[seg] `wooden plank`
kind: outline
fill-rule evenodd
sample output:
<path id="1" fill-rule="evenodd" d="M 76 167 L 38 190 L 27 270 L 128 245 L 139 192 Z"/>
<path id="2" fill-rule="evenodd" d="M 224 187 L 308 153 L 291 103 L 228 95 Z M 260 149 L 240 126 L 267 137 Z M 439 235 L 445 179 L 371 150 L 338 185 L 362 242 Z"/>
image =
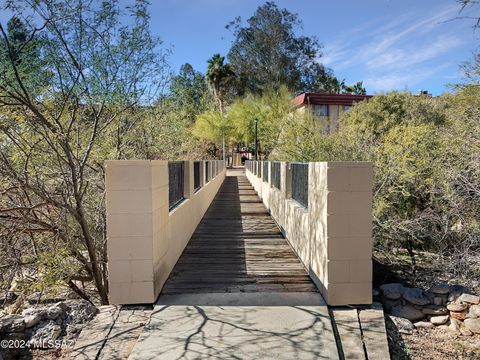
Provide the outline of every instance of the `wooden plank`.
<path id="1" fill-rule="evenodd" d="M 273 291 L 284 292 L 317 292 L 316 288 L 272 218 L 243 173 L 239 171 L 228 176 L 194 233 L 190 241 L 169 277 L 162 291 L 163 294 L 197 293 L 204 292 L 269 292 Z"/>

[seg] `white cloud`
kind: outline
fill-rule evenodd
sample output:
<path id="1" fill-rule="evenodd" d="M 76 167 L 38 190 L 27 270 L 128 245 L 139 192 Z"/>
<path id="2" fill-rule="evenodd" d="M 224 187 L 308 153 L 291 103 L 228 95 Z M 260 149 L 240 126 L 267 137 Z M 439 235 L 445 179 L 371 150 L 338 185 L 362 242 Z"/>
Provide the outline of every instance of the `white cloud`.
<path id="1" fill-rule="evenodd" d="M 377 56 L 367 61 L 366 65 L 370 68 L 375 69 L 382 68 L 397 69 L 416 65 L 423 62 L 427 61 L 460 45 L 464 42 L 458 36 L 448 35 L 450 36 L 439 37 L 432 42 L 428 43 L 428 42 L 423 46 L 408 46 L 390 49 L 377 54 Z"/>
<path id="2" fill-rule="evenodd" d="M 373 21 L 346 32 L 337 37 L 334 42 L 327 44 L 324 51 L 325 56 L 320 60 L 335 70 L 353 70 L 363 73 L 364 85 L 373 90 L 404 89 L 407 85 L 417 83 L 441 70 L 446 66 L 437 64 L 433 66 L 429 63 L 436 60 L 440 56 L 463 44 L 464 40 L 456 33 L 454 28 L 446 26 L 445 22 L 455 17 L 458 13 L 458 5 L 454 4 L 447 7 L 432 10 L 431 14 L 425 18 L 423 14 L 411 13 L 398 16 L 395 20 L 383 25 Z"/>
<path id="3" fill-rule="evenodd" d="M 364 84 L 369 87 L 372 91 L 387 91 L 392 89 L 407 90 L 414 90 L 410 84 L 414 84 L 426 79 L 444 69 L 451 64 L 446 63 L 435 67 L 423 67 L 415 69 L 405 69 L 399 71 L 369 76 L 371 77 L 364 79 Z"/>

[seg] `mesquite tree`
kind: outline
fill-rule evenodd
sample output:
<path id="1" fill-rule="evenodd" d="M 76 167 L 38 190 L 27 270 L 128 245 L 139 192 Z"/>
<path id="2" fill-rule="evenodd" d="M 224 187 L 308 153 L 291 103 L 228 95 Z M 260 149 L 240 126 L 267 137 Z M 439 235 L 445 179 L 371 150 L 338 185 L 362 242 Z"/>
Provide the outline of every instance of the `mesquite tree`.
<path id="1" fill-rule="evenodd" d="M 118 157 L 120 153 L 114 144 L 121 143 L 122 131 L 130 131 L 125 122 L 134 110 L 149 108 L 149 100 L 156 98 L 165 77 L 165 55 L 160 49 L 160 41 L 149 33 L 148 1 L 137 0 L 131 6 L 121 7 L 116 0 L 97 2 L 78 0 L 24 0 L 6 2 L 4 7 L 15 14 L 16 21 L 8 29 L 0 24 L 0 222 L 1 245 L 3 249 L 0 266 L 19 268 L 21 279 L 44 279 L 65 282 L 83 298 L 91 298 L 78 281 L 92 280 L 101 303 L 108 304 L 108 293 L 104 203 L 103 160 Z M 33 269 L 25 270 L 22 265 L 34 264 Z M 10 29 L 15 27 L 21 30 L 21 34 Z"/>

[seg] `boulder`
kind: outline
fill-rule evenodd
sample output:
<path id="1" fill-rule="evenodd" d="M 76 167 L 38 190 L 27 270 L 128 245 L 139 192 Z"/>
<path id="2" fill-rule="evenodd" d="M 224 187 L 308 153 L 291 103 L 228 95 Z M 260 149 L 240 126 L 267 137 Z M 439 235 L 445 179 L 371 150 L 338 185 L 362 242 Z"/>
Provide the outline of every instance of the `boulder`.
<path id="1" fill-rule="evenodd" d="M 64 313 L 64 311 L 63 307 L 58 305 L 59 304 L 55 304 L 47 309 L 45 313 L 45 318 L 50 320 L 54 320 L 56 319 Z"/>
<path id="2" fill-rule="evenodd" d="M 448 309 L 442 306 L 430 305 L 428 305 L 422 308 L 422 312 L 427 315 L 444 315 L 448 314 Z"/>
<path id="3" fill-rule="evenodd" d="M 431 304 L 433 301 L 433 297 L 432 297 L 427 293 L 421 289 L 417 288 L 406 288 L 402 295 L 404 299 L 408 301 L 413 304 L 422 306 Z"/>
<path id="4" fill-rule="evenodd" d="M 465 293 L 461 295 L 457 300 L 458 301 L 463 302 L 461 303 L 473 304 L 475 305 L 480 303 L 480 297 L 478 296 Z"/>
<path id="5" fill-rule="evenodd" d="M 391 315 L 407 319 L 411 321 L 416 321 L 424 318 L 425 316 L 422 311 L 410 305 L 399 305 L 392 307 L 391 312 L 390 310 Z"/>
<path id="6" fill-rule="evenodd" d="M 454 318 L 451 318 L 450 321 L 450 323 L 448 327 L 448 330 L 454 333 L 458 334 L 460 333 L 460 329 L 461 321 Z"/>
<path id="7" fill-rule="evenodd" d="M 33 332 L 31 338 L 31 342 L 33 342 L 36 346 L 43 347 L 42 343 L 43 344 L 57 340 L 60 335 L 62 331 L 61 327 L 51 320 L 45 321 L 39 324 L 39 325 Z"/>
<path id="8" fill-rule="evenodd" d="M 385 311 L 390 312 L 393 307 L 395 306 L 402 305 L 402 301 L 399 299 L 395 300 L 391 300 L 384 298 L 382 299 L 382 303 L 385 309 Z"/>
<path id="9" fill-rule="evenodd" d="M 447 295 L 450 291 L 450 285 L 446 284 L 439 284 L 430 288 L 430 292 L 440 295 Z"/>
<path id="10" fill-rule="evenodd" d="M 93 305 L 87 301 L 83 300 L 68 300 L 64 302 L 68 308 L 66 312 L 67 315 L 65 320 L 66 324 L 73 324 L 71 325 L 79 324 L 83 324 L 93 319 L 99 310 Z"/>
<path id="11" fill-rule="evenodd" d="M 22 316 L 25 316 L 39 313 L 42 317 L 45 315 L 45 310 L 47 310 L 43 307 L 31 307 L 22 311 Z"/>
<path id="12" fill-rule="evenodd" d="M 433 304 L 439 306 L 443 305 L 444 303 L 444 301 L 442 297 L 436 296 L 435 296 L 433 300 Z"/>
<path id="13" fill-rule="evenodd" d="M 430 321 L 432 324 L 437 326 L 445 324 L 449 320 L 449 316 L 447 315 L 444 315 L 440 316 L 434 316 L 430 317 Z"/>
<path id="14" fill-rule="evenodd" d="M 409 335 L 413 333 L 414 327 L 413 323 L 409 320 L 404 318 L 393 316 L 389 316 L 389 317 L 395 325 L 397 329 L 400 333 L 406 334 L 410 334 Z"/>
<path id="15" fill-rule="evenodd" d="M 42 315 L 44 315 L 40 312 L 35 312 L 24 316 L 25 327 L 28 328 L 34 327 L 36 325 L 42 320 Z"/>
<path id="16" fill-rule="evenodd" d="M 474 333 L 465 327 L 460 327 L 460 331 L 463 336 L 472 336 L 473 334 Z"/>
<path id="17" fill-rule="evenodd" d="M 387 284 L 384 284 L 380 286 L 380 290 L 381 290 L 384 297 L 391 300 L 396 300 L 401 298 L 403 293 L 405 289 L 400 283 L 391 283 Z"/>
<path id="18" fill-rule="evenodd" d="M 461 295 L 465 293 L 469 293 L 469 290 L 463 286 L 459 285 L 454 285 L 450 286 L 450 292 L 448 296 L 448 300 L 449 302 L 453 302 L 457 300 Z"/>
<path id="19" fill-rule="evenodd" d="M 471 318 L 480 318 L 480 305 L 471 305 L 469 309 L 468 316 L 466 317 Z"/>
<path id="20" fill-rule="evenodd" d="M 468 306 L 466 304 L 462 304 L 452 303 L 447 305 L 447 309 L 450 311 L 457 312 L 461 312 L 467 309 Z"/>
<path id="21" fill-rule="evenodd" d="M 450 317 L 455 319 L 462 320 L 466 319 L 468 314 L 467 311 L 462 311 L 464 312 L 450 312 Z"/>
<path id="22" fill-rule="evenodd" d="M 434 326 L 435 325 L 430 322 L 424 321 L 421 321 L 414 323 L 415 328 L 433 328 Z"/>
<path id="23" fill-rule="evenodd" d="M 478 318 L 468 318 L 470 319 L 466 319 L 463 323 L 466 329 L 467 329 L 476 334 L 480 334 L 480 319 Z"/>
<path id="24" fill-rule="evenodd" d="M 25 329 L 25 323 L 22 316 L 18 315 L 7 315 L 0 318 L 0 333 L 22 333 Z"/>

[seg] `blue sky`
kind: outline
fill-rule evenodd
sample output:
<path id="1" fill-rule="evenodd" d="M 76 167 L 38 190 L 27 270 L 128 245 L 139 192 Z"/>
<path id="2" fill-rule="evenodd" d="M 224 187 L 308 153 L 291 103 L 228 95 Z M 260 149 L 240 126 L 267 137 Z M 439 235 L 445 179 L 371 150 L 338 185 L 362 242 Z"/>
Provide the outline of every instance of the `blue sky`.
<path id="1" fill-rule="evenodd" d="M 363 80 L 369 93 L 377 93 L 394 89 L 416 91 L 424 88 L 437 95 L 449 89 L 447 85 L 461 81 L 459 64 L 469 59 L 472 53 L 480 43 L 480 30 L 474 33 L 471 20 L 453 20 L 458 14 L 460 8 L 455 0 L 396 0 L 328 1 L 324 0 L 308 1 L 278 0 L 278 5 L 298 14 L 304 24 L 303 34 L 316 36 L 324 46 L 322 62 L 333 69 L 338 78 L 345 78 L 347 83 Z M 152 17 L 152 29 L 173 52 L 169 60 L 175 70 L 188 61 L 198 70 L 205 71 L 207 59 L 214 53 L 227 54 L 233 36 L 224 26 L 238 15 L 247 20 L 264 1 L 250 0 L 154 0 L 151 7 Z"/>
<path id="2" fill-rule="evenodd" d="M 334 69 L 336 76 L 347 81 L 347 85 L 363 79 L 368 92 L 374 94 L 395 89 L 415 92 L 420 89 L 426 89 L 436 95 L 448 90 L 448 84 L 457 83 L 463 79 L 458 65 L 469 59 L 480 44 L 480 30 L 473 31 L 473 20 L 454 20 L 459 14 L 460 8 L 456 0 L 339 0 L 335 1 L 319 0 L 302 1 L 277 0 L 279 6 L 299 15 L 304 24 L 302 34 L 317 37 L 324 47 L 321 62 Z M 151 0 L 152 31 L 162 39 L 165 46 L 173 51 L 168 61 L 176 72 L 184 62 L 189 62 L 198 70 L 205 71 L 208 58 L 217 52 L 226 55 L 232 40 L 231 34 L 224 26 L 238 15 L 246 20 L 264 0 Z M 2 11 L 0 21 L 4 24 L 10 15 Z M 468 15 L 475 9 L 460 14 Z M 120 0 L 129 4 L 130 0 Z M 480 4 L 475 11 L 479 13 Z"/>

